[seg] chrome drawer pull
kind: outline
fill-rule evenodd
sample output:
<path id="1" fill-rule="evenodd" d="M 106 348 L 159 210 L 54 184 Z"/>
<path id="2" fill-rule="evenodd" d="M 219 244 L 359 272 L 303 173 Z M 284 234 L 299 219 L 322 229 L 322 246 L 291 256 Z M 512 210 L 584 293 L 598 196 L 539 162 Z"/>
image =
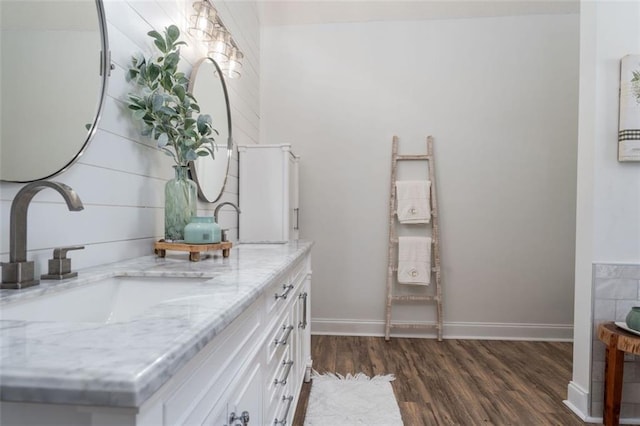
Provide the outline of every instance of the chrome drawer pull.
<path id="1" fill-rule="evenodd" d="M 300 293 L 299 298 L 303 299 L 303 312 L 302 317 L 303 317 L 302 321 L 299 322 L 298 327 L 304 329 L 306 329 L 307 325 L 307 304 L 308 294 L 309 293 L 305 292 L 301 294 Z"/>
<path id="2" fill-rule="evenodd" d="M 283 361 L 282 365 L 287 367 L 286 371 L 282 380 L 279 380 L 277 377 L 274 381 L 275 386 L 279 384 L 284 385 L 287 383 L 288 374 L 289 376 L 291 369 L 294 363 L 293 359 L 289 361 Z"/>
<path id="3" fill-rule="evenodd" d="M 285 332 L 284 336 L 280 339 L 275 338 L 274 343 L 276 346 L 280 344 L 281 345 L 286 345 L 289 337 L 293 329 L 293 325 L 289 325 L 291 326 L 283 326 L 282 329 Z"/>
<path id="4" fill-rule="evenodd" d="M 248 425 L 250 420 L 250 416 L 248 411 L 243 411 L 241 415 L 240 416 L 236 416 L 235 412 L 230 413 L 229 424 L 231 426 L 235 421 L 239 421 L 241 423 L 236 423 L 236 426 L 238 425 L 243 426 L 247 426 Z"/>
<path id="5" fill-rule="evenodd" d="M 288 285 L 284 284 L 282 285 L 284 291 L 281 295 L 275 294 L 275 299 L 278 300 L 279 298 L 286 299 L 288 295 L 288 294 L 293 288 L 294 287 L 293 284 Z"/>
<path id="6" fill-rule="evenodd" d="M 287 419 L 290 408 L 293 400 L 293 396 L 291 396 L 287 397 L 283 396 L 281 401 L 288 401 L 288 404 L 284 415 L 281 421 L 276 418 L 274 421 L 274 425 L 283 425 L 283 426 L 287 424 Z"/>

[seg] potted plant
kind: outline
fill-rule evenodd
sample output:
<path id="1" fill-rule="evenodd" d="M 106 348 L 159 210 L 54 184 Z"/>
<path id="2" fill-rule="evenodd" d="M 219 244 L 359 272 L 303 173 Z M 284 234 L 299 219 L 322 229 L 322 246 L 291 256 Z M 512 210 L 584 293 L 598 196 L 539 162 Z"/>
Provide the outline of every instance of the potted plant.
<path id="1" fill-rule="evenodd" d="M 214 155 L 214 135 L 219 133 L 213 128 L 211 116 L 201 113 L 197 101 L 187 90 L 188 79 L 183 72 L 178 71 L 181 45 L 186 45 L 185 41 L 179 41 L 180 31 L 174 24 L 164 29 L 164 35 L 154 30 L 148 33 L 160 53 L 147 59 L 141 54 L 134 55 L 126 77 L 127 81 L 135 83 L 139 90 L 128 94 L 128 105 L 133 117 L 141 126 L 141 134 L 157 141 L 158 148 L 175 161 L 175 177 L 165 185 L 165 240 L 182 240 L 184 227 L 196 213 L 197 192 L 195 183 L 188 177 L 188 164 L 199 156 Z"/>

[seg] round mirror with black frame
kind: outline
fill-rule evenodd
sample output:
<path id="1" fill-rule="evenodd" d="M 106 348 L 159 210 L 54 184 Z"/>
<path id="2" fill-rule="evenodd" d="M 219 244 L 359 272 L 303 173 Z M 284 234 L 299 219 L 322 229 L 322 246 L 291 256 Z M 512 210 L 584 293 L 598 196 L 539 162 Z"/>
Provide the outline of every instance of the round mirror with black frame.
<path id="1" fill-rule="evenodd" d="M 203 156 L 190 163 L 191 178 L 197 183 L 199 196 L 202 200 L 213 203 L 221 198 L 226 182 L 230 160 L 233 148 L 231 129 L 231 116 L 226 85 L 220 68 L 214 60 L 208 57 L 202 59 L 194 66 L 191 76 L 188 90 L 196 98 L 202 114 L 209 114 L 212 119 L 212 126 L 218 133 L 215 137 L 214 156 Z"/>
<path id="2" fill-rule="evenodd" d="M 23 183 L 50 178 L 66 170 L 80 157 L 95 134 L 105 99 L 110 66 L 107 31 L 102 0 L 69 1 L 61 0 L 0 0 L 0 48 L 3 57 L 0 66 L 1 88 L 0 180 Z"/>

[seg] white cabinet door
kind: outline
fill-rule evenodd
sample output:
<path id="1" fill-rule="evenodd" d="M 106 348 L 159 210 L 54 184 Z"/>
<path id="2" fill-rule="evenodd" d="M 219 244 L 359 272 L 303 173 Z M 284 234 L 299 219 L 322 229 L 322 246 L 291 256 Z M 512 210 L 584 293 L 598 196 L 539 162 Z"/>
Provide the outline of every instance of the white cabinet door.
<path id="1" fill-rule="evenodd" d="M 263 390 L 262 365 L 260 362 L 254 362 L 247 369 L 244 374 L 238 381 L 238 385 L 229 402 L 228 408 L 229 426 L 236 426 L 259 425 L 263 425 L 262 412 Z"/>
<path id="2" fill-rule="evenodd" d="M 263 425 L 262 413 L 263 391 L 262 364 L 258 356 L 254 361 L 248 363 L 227 391 L 225 400 L 211 411 L 207 419 L 203 422 L 203 426 L 234 426 Z"/>
<path id="3" fill-rule="evenodd" d="M 298 373 L 301 380 L 310 381 L 311 366 L 310 335 L 310 305 L 311 301 L 310 286 L 310 278 L 306 277 L 302 286 L 298 298 L 297 310 L 299 319 L 298 324 L 298 351 L 296 360 L 299 368 Z"/>
<path id="4" fill-rule="evenodd" d="M 291 151 L 291 145 L 257 145 L 239 146 L 239 200 L 241 212 L 239 216 L 239 239 L 243 242 L 283 242 L 298 239 L 299 214 L 298 209 L 298 158 Z"/>

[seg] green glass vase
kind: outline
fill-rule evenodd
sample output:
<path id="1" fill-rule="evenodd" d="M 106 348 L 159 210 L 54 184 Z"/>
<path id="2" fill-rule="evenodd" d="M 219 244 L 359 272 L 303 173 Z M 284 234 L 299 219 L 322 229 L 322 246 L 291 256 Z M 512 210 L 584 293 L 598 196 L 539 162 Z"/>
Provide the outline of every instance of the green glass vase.
<path id="1" fill-rule="evenodd" d="M 197 204 L 197 188 L 195 182 L 188 177 L 188 166 L 174 166 L 175 172 L 175 177 L 167 182 L 165 186 L 165 240 L 171 241 L 184 240 L 184 228 L 191 220 L 192 216 L 195 216 Z"/>

